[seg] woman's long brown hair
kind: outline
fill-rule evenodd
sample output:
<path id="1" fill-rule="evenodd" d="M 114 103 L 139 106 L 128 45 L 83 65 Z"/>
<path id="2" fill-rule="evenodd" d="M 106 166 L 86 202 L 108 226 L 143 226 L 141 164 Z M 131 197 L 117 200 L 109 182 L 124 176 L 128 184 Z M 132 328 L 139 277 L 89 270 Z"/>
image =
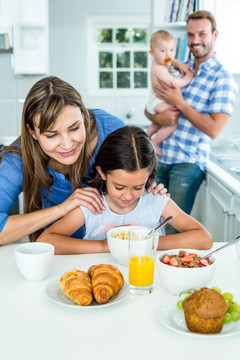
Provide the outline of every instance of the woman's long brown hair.
<path id="1" fill-rule="evenodd" d="M 96 131 L 96 125 L 94 121 L 90 121 L 89 115 L 87 110 L 83 104 L 81 97 L 77 90 L 66 82 L 54 76 L 50 76 L 42 79 L 35 84 L 30 90 L 26 98 L 23 108 L 22 117 L 21 140 L 21 150 L 23 162 L 23 183 L 24 205 L 24 213 L 30 213 L 42 209 L 41 190 L 43 187 L 51 191 L 51 187 L 53 184 L 53 179 L 47 168 L 49 161 L 49 157 L 42 150 L 38 142 L 30 134 L 26 125 L 28 124 L 31 129 L 34 130 L 34 121 L 35 115 L 40 113 L 39 128 L 41 134 L 53 126 L 66 105 L 76 106 L 79 107 L 83 116 L 86 133 L 86 138 L 85 143 L 78 159 L 75 163 L 70 166 L 69 175 L 69 180 L 72 184 L 73 190 L 81 187 L 82 179 L 88 168 L 87 148 L 90 141 L 90 131 Z M 42 231 L 42 228 L 34 233 L 29 235 L 30 241 L 35 241 Z M 7 148 L 5 152 L 14 151 L 19 152 L 19 148 L 15 147 Z"/>

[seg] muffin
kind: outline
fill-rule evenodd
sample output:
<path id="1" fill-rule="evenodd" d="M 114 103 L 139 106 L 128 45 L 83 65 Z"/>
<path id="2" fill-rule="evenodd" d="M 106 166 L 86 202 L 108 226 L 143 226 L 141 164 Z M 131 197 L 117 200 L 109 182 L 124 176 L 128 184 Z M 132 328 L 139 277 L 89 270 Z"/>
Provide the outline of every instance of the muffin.
<path id="1" fill-rule="evenodd" d="M 182 304 L 184 312 L 187 327 L 190 331 L 200 333 L 206 333 L 208 334 L 219 333 L 222 329 L 224 321 L 224 316 L 228 309 L 228 305 L 226 301 L 220 293 L 215 290 L 203 287 L 199 290 L 194 291 L 193 293 L 185 298 Z"/>

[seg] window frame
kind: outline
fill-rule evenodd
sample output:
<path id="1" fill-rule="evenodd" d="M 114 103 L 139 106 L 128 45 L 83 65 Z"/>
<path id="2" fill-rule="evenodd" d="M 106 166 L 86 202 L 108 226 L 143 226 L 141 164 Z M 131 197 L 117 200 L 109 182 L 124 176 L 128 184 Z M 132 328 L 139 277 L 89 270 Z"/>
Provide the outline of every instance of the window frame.
<path id="1" fill-rule="evenodd" d="M 87 82 L 88 95 L 93 96 L 147 96 L 151 87 L 150 74 L 151 56 L 149 53 L 149 41 L 151 28 L 150 27 L 150 16 L 137 16 L 123 15 L 113 16 L 109 15 L 99 16 L 89 15 L 87 18 Z M 148 55 L 148 67 L 146 71 L 148 79 L 148 88 L 121 88 L 123 89 L 115 88 L 99 88 L 98 79 L 99 74 L 98 53 L 99 48 L 96 28 L 105 28 L 137 28 L 142 27 L 148 29 L 148 37 L 146 45 L 137 44 L 137 49 L 140 51 L 147 51 Z M 112 48 L 114 47 L 110 44 L 101 45 L 102 51 Z M 128 44 L 124 44 L 119 48 L 126 51 L 132 46 Z M 127 68 L 119 68 L 119 71 L 123 71 Z M 126 71 L 131 71 L 131 67 Z M 142 71 L 141 67 L 138 71 Z M 130 76 L 133 76 L 132 71 Z"/>

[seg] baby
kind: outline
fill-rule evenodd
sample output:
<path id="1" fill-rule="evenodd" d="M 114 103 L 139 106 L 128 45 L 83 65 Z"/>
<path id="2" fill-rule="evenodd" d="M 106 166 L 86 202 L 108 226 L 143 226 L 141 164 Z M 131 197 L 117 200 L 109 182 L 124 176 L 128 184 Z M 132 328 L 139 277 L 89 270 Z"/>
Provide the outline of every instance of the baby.
<path id="1" fill-rule="evenodd" d="M 175 41 L 172 35 L 168 31 L 160 30 L 152 34 L 150 42 L 151 48 L 149 52 L 154 58 L 151 69 L 151 80 L 152 86 L 160 81 L 165 83 L 170 86 L 176 85 L 182 88 L 183 87 L 190 83 L 193 77 L 193 73 L 189 69 L 189 65 L 181 63 L 181 62 L 175 59 L 176 50 L 175 45 Z M 154 133 L 155 135 L 151 140 L 155 148 L 157 153 L 159 152 L 156 146 L 170 136 L 176 129 L 178 125 L 170 126 L 162 126 L 155 124 L 151 124 L 147 129 L 147 133 L 150 138 Z M 172 106 L 160 99 L 153 93 L 148 102 L 146 109 L 149 113 L 154 114 L 165 111 Z M 182 78 L 175 77 L 182 74 Z M 180 70 L 177 73 L 176 69 Z"/>

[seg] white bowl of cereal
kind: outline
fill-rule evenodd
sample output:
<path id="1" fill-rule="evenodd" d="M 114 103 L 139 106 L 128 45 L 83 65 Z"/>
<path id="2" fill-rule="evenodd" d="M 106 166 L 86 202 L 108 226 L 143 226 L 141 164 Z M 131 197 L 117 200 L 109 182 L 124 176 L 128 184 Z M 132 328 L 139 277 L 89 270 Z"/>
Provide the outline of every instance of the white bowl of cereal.
<path id="1" fill-rule="evenodd" d="M 121 264 L 125 266 L 128 266 L 129 257 L 128 252 L 128 234 L 129 230 L 137 226 L 118 226 L 120 227 L 113 228 L 107 232 L 107 239 L 108 245 L 110 252 L 115 259 L 116 260 Z"/>
<path id="2" fill-rule="evenodd" d="M 173 249 L 171 250 L 161 251 L 157 256 L 156 260 L 160 281 L 166 289 L 174 295 L 179 295 L 183 291 L 191 289 L 198 289 L 207 286 L 212 280 L 214 276 L 216 265 L 216 260 L 212 255 L 208 260 L 208 265 L 206 262 L 204 256 L 207 252 L 202 250 L 184 249 Z M 197 258 L 196 262 L 201 260 L 202 264 L 194 266 L 190 262 L 190 258 Z M 171 264 L 169 257 L 172 259 Z M 184 257 L 185 260 L 181 261 Z M 179 263 L 177 265 L 176 260 Z M 185 265 L 184 261 L 186 261 Z"/>

